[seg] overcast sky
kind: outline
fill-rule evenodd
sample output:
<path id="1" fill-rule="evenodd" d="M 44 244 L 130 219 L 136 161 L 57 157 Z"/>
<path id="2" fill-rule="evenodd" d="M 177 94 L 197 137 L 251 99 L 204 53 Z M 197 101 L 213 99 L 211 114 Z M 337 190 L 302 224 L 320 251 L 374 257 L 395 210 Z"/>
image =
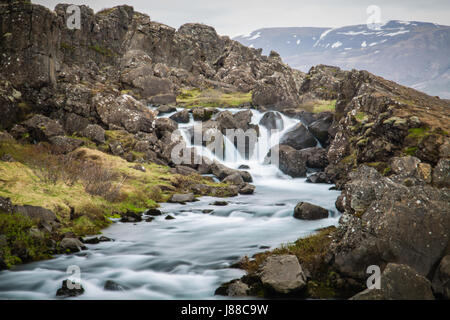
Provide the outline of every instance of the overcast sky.
<path id="1" fill-rule="evenodd" d="M 274 1 L 254 0 L 137 0 L 130 1 L 122 0 L 70 0 L 66 1 L 42 0 L 32 0 L 32 2 L 42 4 L 53 9 L 57 3 L 64 2 L 87 5 L 96 11 L 125 3 L 134 7 L 135 10 L 149 15 L 151 19 L 177 28 L 181 25 L 188 22 L 200 22 L 215 27 L 219 34 L 233 36 L 249 33 L 257 29 L 267 27 L 299 27 L 303 26 L 326 27 L 337 27 L 356 24 L 365 24 L 369 16 L 366 12 L 368 5 L 377 5 L 381 10 L 381 21 L 385 22 L 389 20 L 411 20 L 437 23 L 446 25 L 450 25 L 450 0 L 403 0 L 399 1 L 387 0 L 279 0 Z"/>

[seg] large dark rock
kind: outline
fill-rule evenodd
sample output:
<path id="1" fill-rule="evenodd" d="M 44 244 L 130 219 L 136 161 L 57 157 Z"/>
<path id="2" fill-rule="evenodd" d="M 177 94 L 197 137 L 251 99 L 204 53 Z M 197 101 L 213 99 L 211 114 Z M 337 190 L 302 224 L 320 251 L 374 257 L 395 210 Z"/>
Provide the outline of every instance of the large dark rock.
<path id="1" fill-rule="evenodd" d="M 212 116 L 215 112 L 215 110 L 210 108 L 205 108 L 199 107 L 197 108 L 193 108 L 192 111 L 193 117 L 195 121 L 200 121 L 204 122 L 210 120 Z"/>
<path id="2" fill-rule="evenodd" d="M 440 295 L 446 299 L 450 299 L 450 255 L 445 255 L 442 259 L 435 273 L 432 284 L 434 292 L 438 295 Z"/>
<path id="3" fill-rule="evenodd" d="M 331 125 L 333 121 L 333 114 L 329 114 L 320 119 L 315 121 L 309 125 L 308 126 L 309 131 L 314 135 L 321 144 L 325 147 L 329 144 L 329 140 L 330 136 L 328 132 Z"/>
<path id="4" fill-rule="evenodd" d="M 98 126 L 100 125 L 90 124 L 81 132 L 81 135 L 89 139 L 98 144 L 105 143 L 105 131 L 102 127 Z"/>
<path id="5" fill-rule="evenodd" d="M 314 147 L 318 144 L 314 137 L 303 124 L 299 123 L 292 129 L 288 132 L 284 134 L 280 140 L 280 144 L 282 144 L 290 146 L 297 150 L 299 150 L 311 147 Z"/>
<path id="6" fill-rule="evenodd" d="M 82 295 L 85 291 L 81 284 L 72 283 L 72 281 L 68 279 L 62 282 L 62 287 L 57 290 L 56 295 L 56 296 L 61 297 L 76 297 Z M 69 288 L 67 284 L 67 282 L 71 282 L 74 287 L 70 289 Z"/>
<path id="7" fill-rule="evenodd" d="M 26 205 L 22 206 L 15 206 L 14 211 L 15 209 L 15 212 L 24 216 L 32 220 L 39 222 L 53 223 L 53 222 L 57 221 L 57 217 L 56 216 L 51 210 L 41 207 L 35 206 Z"/>
<path id="8" fill-rule="evenodd" d="M 107 280 L 104 285 L 104 290 L 107 291 L 123 291 L 125 290 L 123 286 L 122 286 L 116 282 L 112 280 Z"/>
<path id="9" fill-rule="evenodd" d="M 51 144 L 55 146 L 55 151 L 59 151 L 59 152 L 64 154 L 69 153 L 80 147 L 84 145 L 84 141 L 83 141 L 79 139 L 72 138 L 65 136 L 54 136 L 56 137 L 52 137 L 48 140 L 52 143 Z"/>
<path id="10" fill-rule="evenodd" d="M 111 94 L 98 93 L 93 98 L 93 102 L 96 106 L 96 110 L 101 120 L 106 126 L 113 127 L 121 127 L 131 133 L 136 133 L 140 131 L 149 133 L 153 132 L 153 122 L 155 118 L 156 114 L 146 106 L 129 95 L 122 95 L 118 96 Z"/>
<path id="11" fill-rule="evenodd" d="M 450 159 L 440 159 L 433 171 L 433 182 L 436 186 L 449 188 L 450 186 Z"/>
<path id="12" fill-rule="evenodd" d="M 189 115 L 189 111 L 185 109 L 170 116 L 170 120 L 171 119 L 178 123 L 189 123 L 190 120 Z"/>
<path id="13" fill-rule="evenodd" d="M 350 182 L 345 185 L 340 206 L 345 212 L 341 219 L 340 234 L 333 246 L 334 260 L 334 265 L 341 273 L 357 278 L 365 278 L 364 270 L 369 265 L 378 265 L 383 268 L 389 261 L 408 265 L 424 276 L 429 276 L 444 255 L 449 244 L 448 239 L 448 229 L 450 225 L 450 217 L 448 213 L 448 204 L 450 200 L 450 192 L 447 188 L 437 189 L 424 184 L 410 185 L 410 180 L 406 179 L 395 182 L 396 175 L 386 178 L 372 168 L 362 165 L 355 171 L 350 173 Z M 415 179 L 421 181 L 418 172 Z"/>
<path id="14" fill-rule="evenodd" d="M 243 195 L 249 195 L 253 194 L 256 188 L 255 186 L 248 183 L 246 183 L 239 189 L 239 193 Z"/>
<path id="15" fill-rule="evenodd" d="M 28 130 L 31 136 L 38 141 L 48 141 L 52 137 L 64 135 L 64 130 L 60 123 L 54 120 L 49 118 L 42 115 L 35 115 L 30 119 L 24 122 L 23 124 Z"/>
<path id="16" fill-rule="evenodd" d="M 299 177 L 305 177 L 307 172 L 306 163 L 306 155 L 288 145 L 277 145 L 271 149 L 266 157 L 265 162 L 267 164 L 271 163 L 274 164 L 278 164 L 279 169 L 284 173 L 289 175 L 294 178 Z M 278 151 L 278 160 L 276 154 Z"/>
<path id="17" fill-rule="evenodd" d="M 278 112 L 271 111 L 264 114 L 259 123 L 261 125 L 267 128 L 267 130 L 283 130 L 284 128 L 284 124 L 281 116 Z"/>
<path id="18" fill-rule="evenodd" d="M 325 209 L 319 206 L 314 205 L 306 202 L 299 202 L 296 206 L 294 210 L 294 217 L 298 219 L 305 220 L 317 220 L 321 219 L 328 218 L 329 214 L 328 210 Z"/>
<path id="19" fill-rule="evenodd" d="M 400 264 L 389 263 L 386 267 L 381 275 L 380 284 L 381 285 L 380 289 L 367 289 L 364 291 L 359 293 L 351 298 L 353 300 L 434 300 L 434 297 L 429 280 L 423 276 L 419 274 L 409 266 Z"/>

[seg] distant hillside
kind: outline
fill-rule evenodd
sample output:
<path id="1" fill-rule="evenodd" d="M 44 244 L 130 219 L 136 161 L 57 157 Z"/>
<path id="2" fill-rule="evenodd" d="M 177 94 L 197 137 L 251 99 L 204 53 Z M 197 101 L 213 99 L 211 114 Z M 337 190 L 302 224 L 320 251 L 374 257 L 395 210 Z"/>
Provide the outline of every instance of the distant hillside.
<path id="1" fill-rule="evenodd" d="M 450 98 L 450 27 L 430 23 L 398 21 L 390 21 L 378 30 L 371 30 L 365 25 L 348 26 L 340 28 L 312 28 L 308 27 L 290 28 L 269 28 L 257 30 L 248 35 L 233 38 L 248 47 L 263 48 L 263 53 L 267 54 L 272 50 L 277 51 L 290 66 L 306 72 L 314 65 L 323 64 L 338 66 L 344 69 L 364 69 L 376 74 L 427 93 L 445 98 Z"/>

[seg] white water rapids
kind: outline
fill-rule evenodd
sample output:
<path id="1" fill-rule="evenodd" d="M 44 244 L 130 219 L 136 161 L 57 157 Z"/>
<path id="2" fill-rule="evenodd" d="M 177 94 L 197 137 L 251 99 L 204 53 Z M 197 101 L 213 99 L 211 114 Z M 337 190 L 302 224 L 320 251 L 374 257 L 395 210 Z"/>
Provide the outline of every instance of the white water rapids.
<path id="1" fill-rule="evenodd" d="M 86 292 L 75 299 L 215 299 L 214 291 L 222 283 L 244 275 L 243 270 L 227 268 L 245 255 L 250 257 L 257 252 L 265 251 L 267 246 L 272 248 L 308 235 L 320 228 L 337 224 L 339 217 L 334 204 L 339 192 L 329 190 L 330 185 L 306 183 L 304 178 L 293 179 L 283 174 L 274 166 L 263 165 L 263 160 L 273 143 L 268 142 L 266 129 L 261 125 L 256 156 L 249 160 L 229 161 L 230 153 L 223 162 L 227 167 L 237 168 L 243 164 L 248 165 L 256 187 L 254 195 L 242 195 L 226 199 L 202 197 L 200 201 L 184 205 L 178 204 L 162 203 L 160 210 L 177 218 L 173 220 L 165 220 L 163 215 L 151 222 L 129 223 L 117 222 L 103 231 L 104 235 L 116 240 L 88 246 L 88 250 L 73 255 L 57 255 L 54 259 L 21 265 L 12 270 L 0 272 L 0 299 L 56 299 L 55 292 L 68 277 L 66 271 L 69 266 L 76 265 L 81 268 L 81 282 Z M 330 210 L 330 218 L 316 221 L 301 221 L 293 218 L 293 210 L 298 201 L 307 201 Z M 107 280 L 112 280 L 124 287 L 125 291 L 105 291 L 103 287 Z M 300 121 L 283 116 L 284 130 L 279 136 Z M 263 114 L 253 109 L 252 123 L 258 124 Z M 209 205 L 216 200 L 227 200 L 229 205 L 222 207 Z M 212 214 L 201 213 L 205 208 L 214 210 Z M 235 147 L 228 141 L 226 153 Z M 195 124 L 191 117 L 191 123 L 179 126 L 185 128 Z M 234 113 L 241 110 L 228 109 Z"/>

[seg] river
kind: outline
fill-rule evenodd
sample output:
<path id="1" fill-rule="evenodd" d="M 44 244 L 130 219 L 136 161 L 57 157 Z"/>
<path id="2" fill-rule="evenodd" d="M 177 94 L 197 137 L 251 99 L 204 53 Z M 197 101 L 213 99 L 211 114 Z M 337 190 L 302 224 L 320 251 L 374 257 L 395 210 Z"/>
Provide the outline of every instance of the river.
<path id="1" fill-rule="evenodd" d="M 69 266 L 78 266 L 81 271 L 81 281 L 86 293 L 74 299 L 215 299 L 214 291 L 220 284 L 243 275 L 244 271 L 228 267 L 245 255 L 249 256 L 311 234 L 317 229 L 338 224 L 339 215 L 335 207 L 335 201 L 340 192 L 329 190 L 330 185 L 305 183 L 305 178 L 293 179 L 281 173 L 276 167 L 262 164 L 264 156 L 273 144 L 266 139 L 268 132 L 262 126 L 255 158 L 249 160 L 224 158 L 223 164 L 235 168 L 243 164 L 249 165 L 256 189 L 254 195 L 242 195 L 226 199 L 203 197 L 196 202 L 185 204 L 161 203 L 161 211 L 174 216 L 175 220 L 166 220 L 162 215 L 151 222 L 127 223 L 116 222 L 103 231 L 103 235 L 116 240 L 88 246 L 88 250 L 69 255 L 56 255 L 54 259 L 20 265 L 11 270 L 0 272 L 0 299 L 56 299 L 55 292 L 69 275 L 65 272 Z M 298 201 L 306 201 L 327 208 L 331 214 L 326 220 L 304 221 L 293 218 L 293 210 Z M 104 285 L 107 280 L 113 280 L 125 289 L 120 291 L 104 291 Z M 285 132 L 299 121 L 282 116 Z M 258 124 L 264 113 L 253 110 L 252 123 Z M 226 206 L 215 206 L 210 204 L 217 200 L 225 200 L 230 203 Z M 190 124 L 180 125 L 181 130 L 193 125 L 192 118 Z M 206 209 L 211 209 L 213 213 L 202 213 Z M 227 109 L 233 112 L 241 111 L 237 109 Z"/>

